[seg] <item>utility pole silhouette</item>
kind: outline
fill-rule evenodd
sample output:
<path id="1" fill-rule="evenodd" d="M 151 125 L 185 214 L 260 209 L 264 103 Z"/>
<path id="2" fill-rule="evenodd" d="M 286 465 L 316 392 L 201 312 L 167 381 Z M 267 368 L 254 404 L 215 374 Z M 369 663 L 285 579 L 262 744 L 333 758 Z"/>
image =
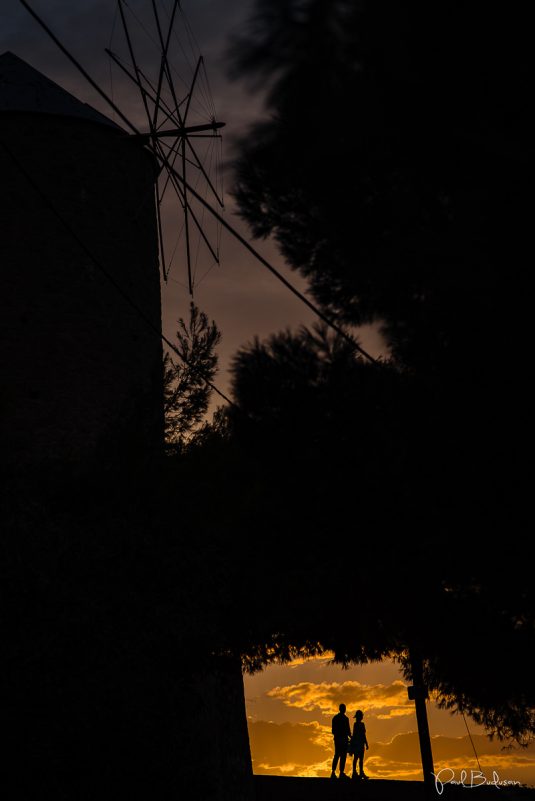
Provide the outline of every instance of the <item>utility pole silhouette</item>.
<path id="1" fill-rule="evenodd" d="M 410 648 L 410 656 L 411 670 L 413 685 L 408 687 L 408 696 L 410 700 L 414 700 L 417 720 L 420 750 L 424 780 L 425 785 L 427 789 L 432 788 L 434 784 L 434 770 L 432 750 L 429 730 L 426 706 L 426 701 L 428 697 L 428 691 L 423 678 L 423 664 L 422 659 L 419 653 L 416 649 Z"/>

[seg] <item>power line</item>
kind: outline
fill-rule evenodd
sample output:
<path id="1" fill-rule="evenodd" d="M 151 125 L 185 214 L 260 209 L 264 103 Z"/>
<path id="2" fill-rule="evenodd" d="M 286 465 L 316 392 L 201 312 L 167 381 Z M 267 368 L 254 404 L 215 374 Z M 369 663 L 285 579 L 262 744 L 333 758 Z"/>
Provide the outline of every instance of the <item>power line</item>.
<path id="1" fill-rule="evenodd" d="M 187 366 L 199 375 L 208 386 L 230 405 L 243 412 L 237 404 L 233 401 L 205 376 L 199 368 L 184 357 L 177 348 L 152 321 L 142 308 L 137 304 L 110 272 L 92 252 L 70 224 L 59 211 L 48 195 L 44 192 L 35 180 L 24 167 L 20 161 L 6 144 L 0 139 L 0 145 L 30 185 L 86 255 L 127 303 L 134 309 L 150 330 L 164 342 L 181 360 Z"/>
<path id="2" fill-rule="evenodd" d="M 480 772 L 481 774 L 481 767 L 478 756 L 472 737 L 471 733 L 468 727 L 467 721 L 463 710 L 461 710 L 461 712 L 466 728 L 474 753 L 478 766 Z"/>
<path id="3" fill-rule="evenodd" d="M 382 364 L 358 344 L 352 336 L 315 305 L 289 281 L 266 259 L 232 226 L 177 172 L 164 155 L 155 148 L 153 152 L 158 161 L 182 184 L 183 190 L 191 193 L 215 218 L 221 225 L 288 289 L 324 322 L 344 339 L 350 343 L 352 347 L 370 362 L 377 365 Z M 61 42 L 48 26 L 31 7 L 26 0 L 19 0 L 46 33 L 90 84 L 120 117 L 134 134 L 139 135 L 139 131 L 106 93 Z"/>
<path id="4" fill-rule="evenodd" d="M 101 88 L 97 83 L 67 49 L 47 25 L 31 7 L 26 0 L 18 0 L 26 9 L 68 59 L 72 62 L 83 76 L 96 91 L 107 101 L 110 106 L 130 129 L 135 133 L 140 133 L 137 129 L 123 113 L 114 102 Z"/>
<path id="5" fill-rule="evenodd" d="M 229 232 L 265 267 L 282 283 L 324 322 L 337 333 L 352 345 L 352 347 L 373 364 L 381 363 L 357 343 L 354 338 L 315 305 L 289 281 L 266 259 L 234 228 L 227 221 L 221 214 L 193 188 L 185 180 L 170 164 L 167 158 L 160 153 L 156 153 L 157 158 L 173 175 L 215 218 Z"/>

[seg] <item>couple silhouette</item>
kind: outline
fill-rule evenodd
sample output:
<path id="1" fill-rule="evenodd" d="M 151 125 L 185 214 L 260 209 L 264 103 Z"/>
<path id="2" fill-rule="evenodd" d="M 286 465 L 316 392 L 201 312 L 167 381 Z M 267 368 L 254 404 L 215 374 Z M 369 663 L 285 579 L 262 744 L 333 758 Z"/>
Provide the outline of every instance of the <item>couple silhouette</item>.
<path id="1" fill-rule="evenodd" d="M 332 732 L 334 739 L 334 746 L 335 752 L 332 764 L 331 780 L 336 778 L 336 768 L 339 761 L 339 779 L 346 779 L 350 778 L 344 773 L 346 759 L 348 752 L 353 755 L 353 766 L 352 779 L 368 779 L 363 769 L 364 755 L 364 749 L 369 747 L 366 736 L 366 728 L 363 721 L 364 713 L 358 709 L 354 716 L 355 720 L 352 735 L 350 729 L 350 722 L 346 714 L 346 705 L 342 703 L 339 706 L 339 713 L 332 718 Z M 359 773 L 357 774 L 356 768 L 357 760 L 359 764 Z"/>

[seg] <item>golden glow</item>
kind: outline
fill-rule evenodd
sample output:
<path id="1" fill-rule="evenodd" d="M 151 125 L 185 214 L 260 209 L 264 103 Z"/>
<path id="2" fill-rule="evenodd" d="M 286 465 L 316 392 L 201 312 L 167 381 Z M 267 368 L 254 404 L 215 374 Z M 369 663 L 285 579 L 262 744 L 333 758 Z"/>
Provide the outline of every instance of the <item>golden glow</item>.
<path id="1" fill-rule="evenodd" d="M 331 663 L 331 655 L 309 660 L 297 659 L 286 666 L 273 665 L 261 673 L 245 677 L 246 699 L 254 773 L 293 776 L 329 776 L 333 753 L 330 723 L 340 703 L 345 703 L 351 722 L 357 708 L 363 709 L 370 748 L 365 755 L 365 770 L 370 777 L 409 780 L 422 779 L 417 729 L 413 703 L 408 701 L 407 690 L 396 665 L 389 662 L 344 669 Z M 436 773 L 443 768 L 451 768 L 459 776 L 461 770 L 479 770 L 476 758 L 463 719 L 440 709 L 431 700 L 427 706 Z M 503 750 L 503 744 L 488 739 L 483 729 L 468 721 L 481 769 L 489 778 L 495 770 L 501 778 L 535 785 L 535 745 L 525 749 Z M 346 773 L 351 771 L 351 758 L 347 759 Z"/>
<path id="2" fill-rule="evenodd" d="M 413 713 L 413 704 L 408 700 L 406 685 L 398 679 L 389 685 L 378 684 L 370 686 L 352 680 L 341 683 L 336 682 L 315 684 L 311 682 L 306 682 L 274 688 L 267 693 L 268 697 L 282 700 L 285 705 L 311 711 L 318 710 L 324 715 L 331 717 L 335 708 L 342 702 L 349 707 L 365 706 L 369 710 L 380 710 L 385 718 L 393 714 L 409 715 Z"/>

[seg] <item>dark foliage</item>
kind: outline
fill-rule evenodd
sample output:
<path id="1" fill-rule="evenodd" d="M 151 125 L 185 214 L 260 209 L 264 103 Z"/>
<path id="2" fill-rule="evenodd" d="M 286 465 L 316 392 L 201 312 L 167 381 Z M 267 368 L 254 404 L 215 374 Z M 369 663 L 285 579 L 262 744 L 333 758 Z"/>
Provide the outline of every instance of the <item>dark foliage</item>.
<path id="1" fill-rule="evenodd" d="M 177 341 L 177 361 L 167 352 L 164 357 L 164 406 L 166 443 L 173 450 L 182 449 L 202 422 L 208 410 L 212 390 L 206 381 L 213 382 L 217 370 L 218 358 L 215 350 L 221 339 L 221 334 L 214 321 L 209 322 L 207 316 L 192 302 L 190 306 L 190 318 L 187 324 L 182 317 L 178 320 Z"/>
<path id="2" fill-rule="evenodd" d="M 242 213 L 257 236 L 274 236 L 290 264 L 308 278 L 316 301 L 345 323 L 381 322 L 394 362 L 374 370 L 346 357 L 339 360 L 308 333 L 281 335 L 242 351 L 235 363 L 235 395 L 256 423 L 254 441 L 276 479 L 271 491 L 283 498 L 285 523 L 299 510 L 283 535 L 286 546 L 310 528 L 330 543 L 321 565 L 317 550 L 306 565 L 327 598 L 336 588 L 336 577 L 356 572 L 358 595 L 375 601 L 354 624 L 352 642 L 336 629 L 336 614 L 312 602 L 316 622 L 323 619 L 327 639 L 342 661 L 416 641 L 425 652 L 428 684 L 441 692 L 444 703 L 466 709 L 501 737 L 532 734 L 534 701 L 529 673 L 535 646 L 529 550 L 530 478 L 525 469 L 532 455 L 530 322 L 532 297 L 525 255 L 532 251 L 530 224 L 534 170 L 527 98 L 532 74 L 525 12 L 474 4 L 327 0 L 260 2 L 250 30 L 231 50 L 235 74 L 267 88 L 268 120 L 255 125 L 241 144 L 235 193 Z M 498 640 L 494 657 L 488 650 L 494 636 Z M 355 520 L 355 532 L 347 533 L 347 520 Z"/>
<path id="3" fill-rule="evenodd" d="M 466 711 L 499 737 L 526 740 L 533 732 L 535 700 L 530 673 L 535 651 L 533 632 L 535 623 L 531 573 L 522 537 L 503 539 L 497 549 L 480 533 L 513 524 L 501 517 L 505 513 L 499 497 L 482 497 L 477 480 L 466 481 L 475 460 L 480 458 L 477 439 L 461 453 L 448 421 L 434 419 L 425 384 L 389 363 L 373 366 L 356 359 L 349 344 L 318 326 L 312 331 L 286 332 L 241 349 L 234 361 L 234 395 L 249 416 L 231 412 L 235 442 L 241 443 L 242 456 L 256 464 L 257 499 L 250 495 L 251 536 L 262 551 L 261 565 L 252 557 L 250 564 L 255 573 L 243 619 L 251 619 L 251 644 L 241 643 L 252 665 L 291 653 L 289 646 L 333 650 L 341 663 L 366 661 L 394 654 L 407 664 L 408 649 L 417 646 L 424 660 L 427 682 L 445 706 Z"/>
<path id="4" fill-rule="evenodd" d="M 528 311 L 519 288 L 526 285 L 523 249 L 529 242 L 529 213 L 533 168 L 527 100 L 531 78 L 527 20 L 520 10 L 506 12 L 479 1 L 468 5 L 384 0 L 354 3 L 343 0 L 257 2 L 257 15 L 249 32 L 231 50 L 236 75 L 267 84 L 270 120 L 256 125 L 241 144 L 237 170 L 236 194 L 242 213 L 259 237 L 274 234 L 290 264 L 307 276 L 316 299 L 351 323 L 380 318 L 398 360 L 421 369 L 459 369 L 459 361 L 508 358 L 512 347 L 518 347 L 522 313 Z"/>

